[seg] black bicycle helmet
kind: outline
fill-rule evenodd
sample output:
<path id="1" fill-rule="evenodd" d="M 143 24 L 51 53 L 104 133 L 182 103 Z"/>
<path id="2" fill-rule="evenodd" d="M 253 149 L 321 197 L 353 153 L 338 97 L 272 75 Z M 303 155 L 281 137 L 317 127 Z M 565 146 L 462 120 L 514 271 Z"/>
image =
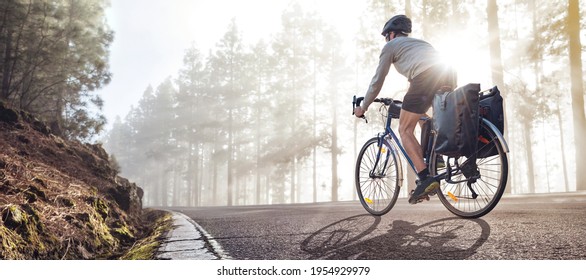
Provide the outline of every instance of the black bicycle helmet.
<path id="1" fill-rule="evenodd" d="M 405 33 L 406 34 L 411 33 L 412 29 L 412 23 L 410 19 L 406 16 L 404 15 L 396 15 L 386 22 L 384 26 L 383 30 L 381 34 L 385 36 L 392 31 Z"/>

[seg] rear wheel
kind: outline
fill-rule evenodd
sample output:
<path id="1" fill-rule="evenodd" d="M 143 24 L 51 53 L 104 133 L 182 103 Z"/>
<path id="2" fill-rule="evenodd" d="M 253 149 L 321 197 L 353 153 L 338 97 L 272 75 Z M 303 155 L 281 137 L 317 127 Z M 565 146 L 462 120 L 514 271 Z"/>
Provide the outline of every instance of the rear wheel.
<path id="1" fill-rule="evenodd" d="M 366 142 L 362 148 L 358 156 L 355 173 L 355 183 L 359 199 L 364 208 L 371 214 L 379 216 L 388 213 L 396 202 L 400 191 L 400 171 L 396 151 L 386 143 L 379 147 L 379 139 L 375 137 Z"/>
<path id="2" fill-rule="evenodd" d="M 476 159 L 477 172 L 473 171 L 472 172 L 480 175 L 478 179 L 469 181 L 462 171 L 452 176 L 451 181 L 465 181 L 457 183 L 449 183 L 443 180 L 437 193 L 438 197 L 445 207 L 455 215 L 466 218 L 477 218 L 487 214 L 497 205 L 504 192 L 508 175 L 508 166 L 507 155 L 503 148 L 503 146 L 493 130 L 485 124 L 481 122 L 480 127 L 481 135 L 480 133 L 478 147 L 475 155 Z M 463 167 L 470 158 L 460 157 L 456 159 L 443 156 L 432 151 L 430 172 L 434 175 L 440 174 L 446 171 L 446 167 L 438 165 L 438 158 L 442 157 L 446 165 L 455 166 L 456 164 Z M 472 156 L 469 160 L 474 160 Z"/>

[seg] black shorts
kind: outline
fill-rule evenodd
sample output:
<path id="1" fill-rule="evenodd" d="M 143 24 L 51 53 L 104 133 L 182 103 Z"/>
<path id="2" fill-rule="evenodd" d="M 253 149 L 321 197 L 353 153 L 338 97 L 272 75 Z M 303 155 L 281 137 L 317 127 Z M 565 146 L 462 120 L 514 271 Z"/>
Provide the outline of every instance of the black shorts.
<path id="1" fill-rule="evenodd" d="M 456 83 L 455 73 L 450 69 L 443 66 L 435 66 L 426 70 L 415 77 L 411 80 L 409 88 L 403 100 L 402 109 L 417 114 L 424 114 L 431 107 L 434 96 L 436 92 L 444 87 L 449 87 L 450 90 L 454 88 Z"/>

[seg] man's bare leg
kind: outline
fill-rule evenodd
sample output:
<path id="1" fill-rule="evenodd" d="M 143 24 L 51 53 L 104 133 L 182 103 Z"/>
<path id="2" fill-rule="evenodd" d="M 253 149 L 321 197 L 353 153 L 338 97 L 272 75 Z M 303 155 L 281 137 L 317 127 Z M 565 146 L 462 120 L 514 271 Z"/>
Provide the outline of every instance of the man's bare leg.
<path id="1" fill-rule="evenodd" d="M 423 159 L 423 155 L 421 147 L 414 134 L 415 127 L 423 114 L 418 114 L 402 110 L 399 121 L 399 131 L 402 143 L 408 155 L 412 161 L 418 174 L 419 180 L 415 189 L 410 194 L 409 203 L 415 204 L 423 200 L 429 200 L 428 194 L 434 191 L 439 187 L 439 183 L 434 178 L 429 176 L 429 171 Z"/>
<path id="2" fill-rule="evenodd" d="M 402 144 L 406 151 L 408 155 L 414 164 L 417 172 L 420 172 L 426 168 L 426 164 L 424 162 L 421 147 L 414 134 L 415 128 L 418 122 L 423 114 L 418 114 L 403 110 L 401 110 L 399 122 L 399 132 Z"/>

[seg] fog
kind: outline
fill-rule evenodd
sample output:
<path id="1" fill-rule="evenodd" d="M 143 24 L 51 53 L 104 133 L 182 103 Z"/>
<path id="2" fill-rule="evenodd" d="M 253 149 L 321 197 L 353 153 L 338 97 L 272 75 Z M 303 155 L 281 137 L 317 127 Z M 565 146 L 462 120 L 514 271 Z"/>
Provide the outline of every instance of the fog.
<path id="1" fill-rule="evenodd" d="M 584 191 L 575 159 L 580 157 L 576 141 L 576 110 L 584 117 L 584 93 L 573 96 L 570 63 L 567 1 L 498 1 L 498 32 L 488 30 L 487 1 L 402 1 L 390 3 L 386 1 L 224 1 L 114 1 L 108 13 L 108 22 L 116 33 L 111 52 L 112 83 L 100 90 L 106 102 L 105 111 L 110 123 L 102 141 L 120 166 L 121 174 L 145 189 L 145 206 L 195 206 L 317 202 L 355 199 L 354 172 L 356 155 L 362 144 L 382 130 L 378 108 L 370 107 L 368 124 L 351 116 L 352 95 L 364 96 L 377 65 L 380 51 L 385 42 L 379 31 L 391 15 L 406 13 L 413 19 L 413 37 L 428 40 L 458 72 L 458 84 L 480 83 L 484 90 L 497 84 L 505 100 L 509 167 L 508 194 L 546 193 Z M 380 96 L 402 99 L 409 82 L 392 68 Z M 498 58 L 491 50 L 496 43 L 502 54 Z M 502 84 L 495 80 L 495 71 L 502 75 Z M 580 3 L 580 12 L 586 11 L 584 4 Z M 495 68 L 495 60 L 503 66 Z M 586 40 L 582 31 L 581 42 Z"/>

